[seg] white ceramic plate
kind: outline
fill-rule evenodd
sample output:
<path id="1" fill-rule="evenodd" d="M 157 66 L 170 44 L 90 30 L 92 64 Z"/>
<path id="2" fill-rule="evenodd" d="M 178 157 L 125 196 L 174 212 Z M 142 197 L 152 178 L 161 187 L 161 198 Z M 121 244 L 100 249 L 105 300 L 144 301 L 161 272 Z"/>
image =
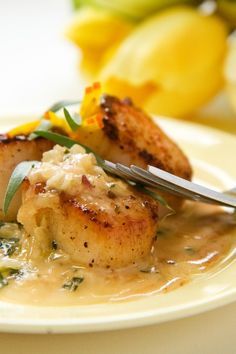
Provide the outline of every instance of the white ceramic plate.
<path id="1" fill-rule="evenodd" d="M 236 300 L 236 261 L 232 261 L 227 267 L 216 268 L 209 274 L 205 274 L 180 288 L 167 294 L 156 295 L 126 303 L 106 304 L 70 307 L 46 307 L 26 306 L 0 302 L 0 331 L 39 333 L 58 332 L 62 333 L 75 332 L 100 331 L 147 325 L 193 315 L 218 307 Z M 188 155 L 194 167 L 195 180 L 221 190 L 233 187 L 236 182 L 236 168 L 234 162 L 234 156 L 236 149 L 236 138 L 232 135 L 198 125 L 170 119 L 159 119 L 158 121 L 162 126 L 180 145 Z M 0 121 L 1 126 L 5 128 L 10 121 L 5 118 Z"/>

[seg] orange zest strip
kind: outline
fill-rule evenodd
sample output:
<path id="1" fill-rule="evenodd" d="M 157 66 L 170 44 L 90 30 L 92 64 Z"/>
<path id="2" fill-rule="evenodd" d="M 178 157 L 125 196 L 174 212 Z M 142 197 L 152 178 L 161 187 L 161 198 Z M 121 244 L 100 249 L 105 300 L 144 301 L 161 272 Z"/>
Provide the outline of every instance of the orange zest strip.
<path id="1" fill-rule="evenodd" d="M 94 84 L 93 82 L 93 89 L 101 89 L 101 86 L 99 82 L 95 82 Z"/>
<path id="2" fill-rule="evenodd" d="M 92 87 L 86 87 L 85 92 L 85 94 L 88 94 L 92 92 Z"/>
<path id="3" fill-rule="evenodd" d="M 97 114 L 96 116 L 96 120 L 99 127 L 101 129 L 104 127 L 102 114 Z"/>
<path id="4" fill-rule="evenodd" d="M 50 120 L 50 111 L 46 111 L 44 114 L 44 118 L 48 120 Z"/>

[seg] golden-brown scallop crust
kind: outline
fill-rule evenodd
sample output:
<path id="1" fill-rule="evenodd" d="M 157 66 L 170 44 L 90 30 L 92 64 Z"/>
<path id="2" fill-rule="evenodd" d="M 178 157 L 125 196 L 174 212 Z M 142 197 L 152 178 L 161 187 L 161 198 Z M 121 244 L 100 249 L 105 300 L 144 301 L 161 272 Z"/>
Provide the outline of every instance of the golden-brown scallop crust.
<path id="1" fill-rule="evenodd" d="M 46 139 L 40 138 L 33 140 L 29 140 L 27 136 L 21 135 L 13 138 L 9 138 L 5 133 L 0 136 L 0 179 L 1 183 L 0 194 L 0 220 L 15 221 L 17 213 L 21 203 L 21 195 L 20 191 L 17 192 L 13 199 L 6 217 L 3 213 L 2 209 L 3 201 L 7 186 L 11 175 L 14 169 L 20 162 L 24 161 L 28 161 L 35 160 L 40 161 L 42 156 L 43 152 L 47 151 L 51 149 L 54 144 Z"/>
<path id="2" fill-rule="evenodd" d="M 23 191 L 23 203 L 18 214 L 18 221 L 23 224 L 28 235 L 36 235 L 36 229 L 43 225 L 46 239 L 55 240 L 60 248 L 74 260 L 75 264 L 90 266 L 95 266 L 113 268 L 123 267 L 136 262 L 145 257 L 149 254 L 155 238 L 158 224 L 158 204 L 150 197 L 130 188 L 130 193 L 122 197 L 118 197 L 114 200 L 108 197 L 88 201 L 83 200 L 78 196 L 71 196 L 53 191 L 46 191 L 43 185 L 30 185 L 25 181 Z M 49 243 L 45 241 L 45 246 Z"/>
<path id="3" fill-rule="evenodd" d="M 87 145 L 103 158 L 114 163 L 121 163 L 128 166 L 133 164 L 143 168 L 147 168 L 147 165 L 152 165 L 190 181 L 192 177 L 192 169 L 189 161 L 184 153 L 173 140 L 169 138 L 161 128 L 144 112 L 140 109 L 134 106 L 130 99 L 121 100 L 115 97 L 108 95 L 102 95 L 100 99 L 99 111 L 103 127 L 99 130 L 80 129 L 77 138 L 79 142 Z M 176 209 L 180 208 L 183 203 L 183 199 L 170 194 L 159 191 L 159 194 L 163 196 L 172 208 Z"/>
<path id="4" fill-rule="evenodd" d="M 178 146 L 163 132 L 161 128 L 154 123 L 152 119 L 141 110 L 134 106 L 130 100 L 126 99 L 122 101 L 115 97 L 107 95 L 103 95 L 101 99 L 101 107 L 103 114 L 103 130 L 107 137 L 119 146 L 121 159 L 123 155 L 129 154 L 129 164 L 135 164 L 144 168 L 148 165 L 152 165 L 159 168 L 188 180 L 192 178 L 192 170 L 189 162 L 187 158 Z"/>

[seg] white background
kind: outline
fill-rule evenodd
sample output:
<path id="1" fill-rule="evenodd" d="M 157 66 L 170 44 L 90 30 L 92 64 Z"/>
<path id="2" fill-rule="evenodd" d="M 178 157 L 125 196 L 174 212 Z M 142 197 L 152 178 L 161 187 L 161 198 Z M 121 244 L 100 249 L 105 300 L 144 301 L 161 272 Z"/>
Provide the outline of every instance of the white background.
<path id="1" fill-rule="evenodd" d="M 76 70 L 77 60 L 76 50 L 63 38 L 63 31 L 71 16 L 70 0 L 10 0 L 6 1 L 0 0 L 0 117 L 5 120 L 14 115 L 30 115 L 36 112 L 41 112 L 55 101 L 68 98 L 75 99 L 79 97 L 82 91 L 83 84 Z M 96 353 L 111 354 L 139 354 L 143 353 L 194 354 L 236 354 L 236 303 L 220 309 L 186 319 L 159 325 L 136 329 L 90 334 L 56 335 L 28 335 L 0 334 L 0 353 L 21 354 L 55 353 L 60 354 Z"/>

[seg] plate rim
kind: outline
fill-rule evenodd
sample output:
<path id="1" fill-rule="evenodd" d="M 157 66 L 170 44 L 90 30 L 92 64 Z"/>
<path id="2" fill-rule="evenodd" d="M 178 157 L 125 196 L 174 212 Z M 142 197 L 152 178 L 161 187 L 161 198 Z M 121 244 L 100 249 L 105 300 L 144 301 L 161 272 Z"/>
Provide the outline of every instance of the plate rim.
<path id="1" fill-rule="evenodd" d="M 235 289 L 213 296 L 210 300 L 200 301 L 193 301 L 178 307 L 173 306 L 172 311 L 167 313 L 163 312 L 158 308 L 147 311 L 133 313 L 132 316 L 128 314 L 105 316 L 102 321 L 97 321 L 96 317 L 90 317 L 87 322 L 80 318 L 66 319 L 60 322 L 56 319 L 43 319 L 35 318 L 34 320 L 21 318 L 22 319 L 9 319 L 0 317 L 0 332 L 23 333 L 75 333 L 92 332 L 105 331 L 129 328 L 133 328 L 167 322 L 203 313 L 236 301 L 236 286 Z M 154 120 L 159 120 L 161 127 L 167 122 L 173 124 L 177 124 L 183 127 L 187 125 L 191 128 L 196 128 L 201 130 L 205 134 L 209 133 L 220 138 L 220 140 L 229 139 L 236 143 L 236 135 L 222 131 L 218 129 L 189 121 L 185 121 L 167 117 L 154 116 Z M 48 309 L 51 307 L 46 307 L 38 306 L 11 304 L 13 307 L 21 309 L 23 313 L 25 308 L 37 309 L 42 308 Z M 54 309 L 71 308 L 99 307 L 99 305 L 93 305 L 54 307 Z M 23 117 L 23 115 L 14 118 L 15 122 Z M 0 315 L 1 313 L 1 304 L 4 302 L 0 302 Z M 1 116 L 0 118 L 0 126 L 2 125 Z M 9 117 L 4 116 L 4 122 L 7 118 Z M 132 302 L 141 301 L 141 300 L 132 301 Z"/>

